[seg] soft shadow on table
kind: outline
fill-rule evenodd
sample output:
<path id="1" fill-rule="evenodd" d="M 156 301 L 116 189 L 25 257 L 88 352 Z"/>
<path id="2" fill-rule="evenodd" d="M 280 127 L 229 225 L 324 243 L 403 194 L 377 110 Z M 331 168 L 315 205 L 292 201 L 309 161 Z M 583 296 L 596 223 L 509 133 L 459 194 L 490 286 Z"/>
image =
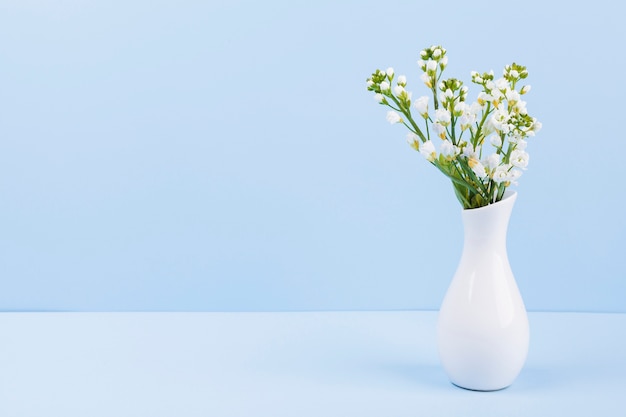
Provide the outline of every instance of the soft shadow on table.
<path id="1" fill-rule="evenodd" d="M 437 365 L 406 362 L 373 362 L 365 367 L 364 372 L 368 373 L 369 378 L 382 381 L 386 384 L 396 383 L 400 385 L 422 387 L 432 390 L 464 390 L 451 384 L 441 366 Z M 509 388 L 495 392 L 525 394 L 535 392 L 543 392 L 556 389 L 568 389 L 575 385 L 588 383 L 593 384 L 595 380 L 593 371 L 589 370 L 582 372 L 578 372 L 574 369 L 566 368 L 549 368 L 527 367 L 522 370 L 519 376 Z M 605 374 L 597 372 L 598 379 Z"/>
<path id="2" fill-rule="evenodd" d="M 558 390 L 575 390 L 585 386 L 590 386 L 604 385 L 611 381 L 613 386 L 626 386 L 626 378 L 617 371 L 601 367 L 580 367 L 573 364 L 570 366 L 556 365 L 551 367 L 547 366 L 542 368 L 530 366 L 524 368 L 511 388 L 521 393 L 530 393 L 535 391 Z"/>

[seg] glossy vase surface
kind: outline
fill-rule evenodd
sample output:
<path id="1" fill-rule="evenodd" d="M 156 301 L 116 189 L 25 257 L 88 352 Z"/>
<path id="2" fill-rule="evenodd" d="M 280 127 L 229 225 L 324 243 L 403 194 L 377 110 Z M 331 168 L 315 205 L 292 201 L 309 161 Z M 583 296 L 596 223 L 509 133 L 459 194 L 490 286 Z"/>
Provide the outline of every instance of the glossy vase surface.
<path id="1" fill-rule="evenodd" d="M 463 210 L 464 244 L 460 262 L 442 303 L 438 317 L 437 332 L 438 351 L 442 366 L 453 384 L 470 390 L 489 391 L 505 388 L 514 382 L 521 370 L 527 357 L 529 341 L 529 328 L 526 310 L 508 260 L 506 242 L 508 223 L 518 193 L 509 193 L 499 202 L 480 208 Z"/>

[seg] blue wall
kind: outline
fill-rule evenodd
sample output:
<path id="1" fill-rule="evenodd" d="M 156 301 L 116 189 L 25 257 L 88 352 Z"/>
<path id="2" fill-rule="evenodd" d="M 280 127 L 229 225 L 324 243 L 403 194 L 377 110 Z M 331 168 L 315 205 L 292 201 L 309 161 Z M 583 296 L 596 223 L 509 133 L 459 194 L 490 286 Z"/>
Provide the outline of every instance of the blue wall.
<path id="1" fill-rule="evenodd" d="M 446 46 L 449 56 L 449 74 L 469 82 L 469 71 L 500 70 L 513 60 L 528 66 L 532 88 L 527 98 L 529 111 L 543 122 L 543 130 L 529 145 L 531 163 L 517 188 L 519 195 L 509 229 L 509 257 L 529 310 L 626 311 L 626 218 L 623 214 L 624 168 L 623 41 L 626 35 L 617 3 L 604 0 L 554 7 L 543 1 L 475 3 L 455 0 L 438 9 L 433 2 L 404 1 L 230 2 L 111 0 L 52 2 L 7 0 L 0 4 L 0 310 L 256 310 L 437 309 L 456 267 L 462 244 L 460 208 L 447 181 L 405 144 L 403 128 L 387 124 L 384 111 L 365 89 L 365 80 L 374 69 L 393 66 L 408 77 L 415 95 L 424 95 L 416 63 L 419 50 L 434 43 Z"/>

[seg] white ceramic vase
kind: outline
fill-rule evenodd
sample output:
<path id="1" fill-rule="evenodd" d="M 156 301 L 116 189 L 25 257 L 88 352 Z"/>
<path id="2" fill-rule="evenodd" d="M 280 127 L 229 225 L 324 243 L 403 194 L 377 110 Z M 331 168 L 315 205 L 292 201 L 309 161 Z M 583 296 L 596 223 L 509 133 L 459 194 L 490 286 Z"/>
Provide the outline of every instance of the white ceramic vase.
<path id="1" fill-rule="evenodd" d="M 506 247 L 507 226 L 517 193 L 509 193 L 499 202 L 480 208 L 463 210 L 464 244 L 460 262 L 443 301 L 438 318 L 437 333 L 439 356 L 443 367 L 452 383 L 463 388 L 480 391 L 491 391 L 506 388 L 517 378 L 526 360 L 529 341 L 528 319 L 524 304 L 509 264 Z"/>

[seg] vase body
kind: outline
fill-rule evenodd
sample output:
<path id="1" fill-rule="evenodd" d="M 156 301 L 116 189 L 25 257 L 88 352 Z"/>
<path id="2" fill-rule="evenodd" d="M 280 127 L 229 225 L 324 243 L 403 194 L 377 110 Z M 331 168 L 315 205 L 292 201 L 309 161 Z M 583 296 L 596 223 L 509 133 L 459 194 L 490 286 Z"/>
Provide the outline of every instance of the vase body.
<path id="1" fill-rule="evenodd" d="M 460 262 L 440 308 L 437 326 L 437 337 L 439 356 L 443 367 L 452 383 L 463 388 L 481 391 L 489 391 L 503 389 L 513 383 L 524 365 L 528 351 L 529 333 L 527 313 L 508 260 L 506 245 L 507 231 L 510 215 L 518 194 L 512 193 L 507 195 L 499 202 L 480 208 L 463 210 L 464 244 Z"/>

